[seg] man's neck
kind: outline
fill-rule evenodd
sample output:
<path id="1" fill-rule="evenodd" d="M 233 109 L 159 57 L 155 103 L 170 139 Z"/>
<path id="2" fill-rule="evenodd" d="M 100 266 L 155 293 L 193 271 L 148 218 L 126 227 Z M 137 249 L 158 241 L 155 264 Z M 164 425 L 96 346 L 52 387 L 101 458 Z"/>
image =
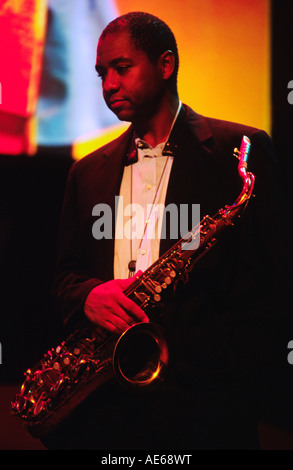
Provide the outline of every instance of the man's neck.
<path id="1" fill-rule="evenodd" d="M 179 105 L 179 100 L 177 96 L 172 97 L 172 99 L 169 99 L 167 103 L 161 103 L 157 110 L 155 114 L 145 121 L 140 123 L 133 123 L 133 126 L 137 135 L 142 139 L 149 143 L 153 148 L 159 144 L 166 141 L 169 135 L 171 127 L 177 112 Z"/>

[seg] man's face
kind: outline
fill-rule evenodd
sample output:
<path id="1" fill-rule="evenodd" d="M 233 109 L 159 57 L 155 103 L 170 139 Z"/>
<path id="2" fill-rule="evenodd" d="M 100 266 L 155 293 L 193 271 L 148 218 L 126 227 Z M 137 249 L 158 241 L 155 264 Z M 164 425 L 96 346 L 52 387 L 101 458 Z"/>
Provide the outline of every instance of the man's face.
<path id="1" fill-rule="evenodd" d="M 149 59 L 145 52 L 136 48 L 132 43 L 130 35 L 126 32 L 121 32 L 117 33 L 110 33 L 103 39 L 98 42 L 96 68 L 102 80 L 103 94 L 106 104 L 116 115 L 120 120 L 134 122 L 138 122 L 151 117 L 155 112 L 161 95 L 164 89 L 164 83 L 159 64 L 153 64 Z"/>

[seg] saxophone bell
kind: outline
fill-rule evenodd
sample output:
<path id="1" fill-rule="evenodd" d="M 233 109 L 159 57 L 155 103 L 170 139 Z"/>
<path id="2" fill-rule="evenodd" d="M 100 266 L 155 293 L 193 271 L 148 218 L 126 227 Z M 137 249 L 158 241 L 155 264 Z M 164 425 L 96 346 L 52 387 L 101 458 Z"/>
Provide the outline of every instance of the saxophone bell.
<path id="1" fill-rule="evenodd" d="M 124 385 L 136 388 L 148 387 L 163 378 L 165 369 L 168 363 L 169 356 L 168 349 L 163 330 L 158 324 L 151 322 L 149 323 L 139 323 L 131 327 L 122 334 L 116 344 L 113 355 L 113 365 L 115 374 L 119 381 Z"/>

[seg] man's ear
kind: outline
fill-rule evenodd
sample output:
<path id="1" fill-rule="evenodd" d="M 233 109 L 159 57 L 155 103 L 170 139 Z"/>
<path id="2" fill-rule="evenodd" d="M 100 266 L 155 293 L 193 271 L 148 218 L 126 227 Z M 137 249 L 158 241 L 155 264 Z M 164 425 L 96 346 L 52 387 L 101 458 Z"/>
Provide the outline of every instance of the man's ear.
<path id="1" fill-rule="evenodd" d="M 162 76 L 163 79 L 168 80 L 172 75 L 174 71 L 175 65 L 175 59 L 174 54 L 171 50 L 167 50 L 161 55 L 159 59 L 159 63 L 161 68 Z"/>

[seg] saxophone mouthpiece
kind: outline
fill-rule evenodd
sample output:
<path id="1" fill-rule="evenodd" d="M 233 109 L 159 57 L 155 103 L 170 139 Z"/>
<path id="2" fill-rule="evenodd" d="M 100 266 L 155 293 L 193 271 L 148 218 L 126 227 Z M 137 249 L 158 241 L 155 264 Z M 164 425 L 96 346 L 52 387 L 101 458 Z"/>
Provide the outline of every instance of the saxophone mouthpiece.
<path id="1" fill-rule="evenodd" d="M 250 150 L 251 144 L 250 140 L 247 136 L 243 136 L 243 137 L 240 150 L 240 160 L 247 162 L 248 156 Z"/>
<path id="2" fill-rule="evenodd" d="M 247 168 L 247 162 L 250 149 L 251 145 L 250 139 L 246 136 L 244 135 L 242 139 L 241 148 L 240 146 L 240 151 L 236 148 L 234 148 L 234 155 L 239 161 L 239 168 Z"/>

